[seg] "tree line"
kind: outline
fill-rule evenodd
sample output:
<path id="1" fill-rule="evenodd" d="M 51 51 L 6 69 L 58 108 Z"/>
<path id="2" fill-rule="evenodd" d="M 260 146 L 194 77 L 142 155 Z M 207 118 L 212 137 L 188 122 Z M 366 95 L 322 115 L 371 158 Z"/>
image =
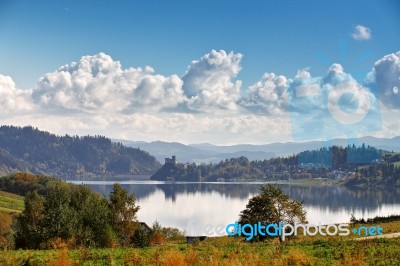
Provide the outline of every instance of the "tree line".
<path id="1" fill-rule="evenodd" d="M 250 161 L 245 157 L 227 159 L 216 164 L 203 164 L 199 165 L 193 164 L 178 167 L 171 164 L 166 164 L 157 172 L 151 178 L 155 180 L 165 180 L 169 179 L 187 181 L 216 181 L 223 180 L 227 181 L 238 180 L 280 180 L 314 178 L 329 178 L 333 179 L 337 178 L 335 171 L 343 172 L 342 175 L 347 175 L 352 181 L 347 184 L 354 184 L 354 178 L 365 184 L 367 178 L 371 177 L 381 184 L 394 185 L 400 185 L 399 168 L 393 161 L 398 157 L 392 156 L 386 156 L 387 152 L 363 144 L 358 147 L 354 145 L 345 147 L 336 146 L 328 147 L 324 147 L 317 150 L 308 150 L 295 155 L 274 158 L 263 160 Z M 385 182 L 380 182 L 377 177 L 383 178 Z"/>
<path id="2" fill-rule="evenodd" d="M 38 174 L 45 174 L 59 177 L 72 179 L 81 177 L 86 178 L 103 176 L 104 177 L 112 176 L 116 174 L 151 174 L 161 166 L 153 156 L 142 150 L 124 146 L 120 143 L 116 143 L 103 136 L 58 136 L 30 127 L 0 126 L 0 171 L 6 172 L 27 171 Z"/>
<path id="3" fill-rule="evenodd" d="M 8 243 L 3 246 L 27 249 L 43 249 L 89 247 L 93 248 L 143 246 L 162 242 L 166 239 L 183 238 L 183 233 L 173 228 L 163 228 L 157 221 L 153 226 L 153 230 L 149 230 L 137 220 L 137 214 L 140 208 L 136 203 L 135 194 L 129 194 L 127 190 L 122 188 L 118 183 L 114 184 L 113 189 L 108 198 L 103 196 L 84 185 L 74 185 L 49 177 L 38 176 L 25 173 L 21 173 L 0 179 L 0 189 L 24 195 L 24 211 L 14 219 L 13 230 L 8 230 L 8 236 L 4 236 Z"/>

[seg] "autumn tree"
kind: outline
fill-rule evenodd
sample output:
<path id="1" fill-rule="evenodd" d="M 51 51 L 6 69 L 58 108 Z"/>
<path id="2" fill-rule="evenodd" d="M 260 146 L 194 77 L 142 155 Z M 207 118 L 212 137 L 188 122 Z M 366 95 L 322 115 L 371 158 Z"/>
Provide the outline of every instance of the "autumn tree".
<path id="1" fill-rule="evenodd" d="M 120 184 L 116 183 L 113 187 L 113 190 L 110 194 L 109 204 L 110 212 L 110 222 L 122 245 L 125 246 L 130 245 L 135 232 L 138 226 L 137 219 L 136 215 L 140 207 L 136 205 L 136 200 L 133 194 L 129 195 L 127 190 L 123 189 Z"/>
<path id="2" fill-rule="evenodd" d="M 9 239 L 12 235 L 12 216 L 8 215 L 9 214 L 0 213 L 0 249 L 2 249 L 4 250 L 9 248 Z"/>
<path id="3" fill-rule="evenodd" d="M 239 224 L 256 224 L 260 222 L 264 225 L 273 224 L 271 223 L 277 224 L 281 222 L 285 224 L 306 223 L 306 211 L 304 210 L 303 203 L 289 198 L 279 187 L 268 185 L 259 187 L 260 193 L 249 200 L 245 210 L 240 213 Z M 263 239 L 263 237 L 258 236 L 259 241 Z"/>

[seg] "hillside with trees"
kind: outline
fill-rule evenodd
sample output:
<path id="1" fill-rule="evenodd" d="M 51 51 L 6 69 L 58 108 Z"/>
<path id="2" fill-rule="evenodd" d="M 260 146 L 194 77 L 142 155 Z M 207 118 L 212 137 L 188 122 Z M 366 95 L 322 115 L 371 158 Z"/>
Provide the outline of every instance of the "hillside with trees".
<path id="1" fill-rule="evenodd" d="M 233 158 L 222 161 L 217 164 L 204 164 L 200 165 L 192 164 L 173 164 L 167 163 L 151 177 L 152 180 L 199 181 L 251 181 L 255 180 L 266 181 L 292 180 L 316 178 L 323 178 L 341 181 L 348 185 L 369 185 L 400 186 L 400 155 L 396 153 L 389 153 L 364 144 L 359 147 L 354 146 L 341 147 L 335 146 L 322 148 L 318 150 L 308 150 L 293 156 L 272 158 L 264 160 L 250 161 L 245 157 Z"/>
<path id="2" fill-rule="evenodd" d="M 159 244 L 165 240 L 183 238 L 182 232 L 175 228 L 163 227 L 156 221 L 151 229 L 138 221 L 137 214 L 140 209 L 136 202 L 135 195 L 130 193 L 116 182 L 107 198 L 84 185 L 76 185 L 48 176 L 34 175 L 27 173 L 17 173 L 12 175 L 0 178 L 0 204 L 7 204 L 8 209 L 14 209 L 14 213 L 7 213 L 4 209 L 0 209 L 0 249 L 46 249 L 85 248 L 143 247 L 152 244 Z"/>
<path id="3" fill-rule="evenodd" d="M 65 179 L 91 178 L 98 177 L 112 177 L 119 174 L 153 174 L 160 166 L 154 157 L 142 150 L 124 146 L 120 143 L 115 143 L 103 136 L 59 136 L 30 127 L 0 126 L 0 173 L 5 174 L 21 171 L 29 172 L 37 174 L 45 174 L 59 177 Z"/>

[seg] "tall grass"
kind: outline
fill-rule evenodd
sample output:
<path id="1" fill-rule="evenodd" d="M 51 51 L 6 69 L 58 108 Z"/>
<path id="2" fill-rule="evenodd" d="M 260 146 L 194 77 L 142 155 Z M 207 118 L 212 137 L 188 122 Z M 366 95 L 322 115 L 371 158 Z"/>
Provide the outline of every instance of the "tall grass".
<path id="1" fill-rule="evenodd" d="M 400 265 L 400 239 L 378 239 L 363 241 L 357 241 L 350 238 L 304 239 L 300 241 L 293 239 L 282 243 L 276 240 L 254 243 L 249 243 L 239 238 L 222 237 L 208 239 L 195 245 L 189 245 L 185 243 L 167 242 L 162 245 L 144 248 L 87 249 L 83 248 L 74 250 L 69 250 L 7 251 L 0 253 L 0 265 L 114 265 L 171 265 L 175 266 L 186 265 L 212 266 L 217 265 L 292 265 L 296 266 L 317 265 Z"/>

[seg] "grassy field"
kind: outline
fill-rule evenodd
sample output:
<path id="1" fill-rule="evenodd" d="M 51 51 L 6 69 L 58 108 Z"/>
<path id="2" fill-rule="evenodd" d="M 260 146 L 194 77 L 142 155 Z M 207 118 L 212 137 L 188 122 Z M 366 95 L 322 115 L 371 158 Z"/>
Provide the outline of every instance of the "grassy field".
<path id="1" fill-rule="evenodd" d="M 21 212 L 24 208 L 24 198 L 20 196 L 6 192 L 0 191 L 0 213 L 11 214 L 17 214 Z"/>
<path id="2" fill-rule="evenodd" d="M 353 236 L 343 237 L 306 237 L 295 237 L 282 243 L 277 239 L 255 243 L 249 243 L 240 238 L 224 237 L 210 238 L 203 242 L 191 245 L 181 242 L 169 242 L 163 245 L 144 248 L 89 249 L 72 250 L 14 251 L 3 251 L 0 255 L 0 265 L 169 265 L 173 266 L 186 265 L 311 265 L 400 265 L 400 238 L 364 240 L 356 241 Z M 400 222 L 380 223 L 379 225 L 384 228 L 384 234 L 400 231 Z"/>

